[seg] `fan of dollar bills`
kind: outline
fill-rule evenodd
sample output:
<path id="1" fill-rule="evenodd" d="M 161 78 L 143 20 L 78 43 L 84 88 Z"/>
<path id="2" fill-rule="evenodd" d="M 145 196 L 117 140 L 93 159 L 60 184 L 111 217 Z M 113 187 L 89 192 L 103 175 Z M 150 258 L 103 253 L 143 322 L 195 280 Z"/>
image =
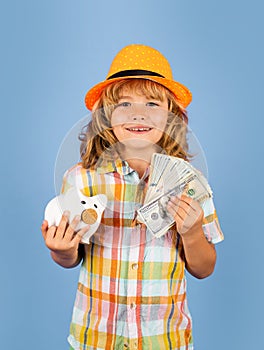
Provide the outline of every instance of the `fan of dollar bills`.
<path id="1" fill-rule="evenodd" d="M 212 196 L 212 191 L 206 179 L 201 172 L 196 169 L 188 162 L 180 158 L 168 156 L 163 154 L 156 153 L 152 155 L 151 166 L 151 171 L 149 179 L 149 185 L 146 194 L 143 206 L 138 211 L 138 220 L 145 224 L 155 237 L 160 237 L 165 234 L 170 227 L 174 224 L 174 219 L 168 212 L 166 208 L 168 202 L 171 196 L 179 196 L 183 193 L 198 201 L 200 204 Z"/>

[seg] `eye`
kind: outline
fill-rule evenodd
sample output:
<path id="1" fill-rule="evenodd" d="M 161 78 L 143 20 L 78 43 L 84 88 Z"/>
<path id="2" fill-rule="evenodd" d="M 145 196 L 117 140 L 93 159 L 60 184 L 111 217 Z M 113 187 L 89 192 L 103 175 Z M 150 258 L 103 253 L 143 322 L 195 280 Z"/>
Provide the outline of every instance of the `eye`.
<path id="1" fill-rule="evenodd" d="M 97 208 L 98 207 L 97 204 L 94 204 L 94 207 Z"/>
<path id="2" fill-rule="evenodd" d="M 149 102 L 145 104 L 147 105 L 146 106 L 152 107 L 156 107 L 160 105 L 156 102 Z"/>
<path id="3" fill-rule="evenodd" d="M 81 203 L 82 204 L 86 204 L 86 201 L 82 200 Z"/>
<path id="4" fill-rule="evenodd" d="M 123 101 L 125 102 L 118 103 L 116 106 L 116 108 L 119 107 L 130 107 L 131 105 L 131 103 L 129 102 Z"/>

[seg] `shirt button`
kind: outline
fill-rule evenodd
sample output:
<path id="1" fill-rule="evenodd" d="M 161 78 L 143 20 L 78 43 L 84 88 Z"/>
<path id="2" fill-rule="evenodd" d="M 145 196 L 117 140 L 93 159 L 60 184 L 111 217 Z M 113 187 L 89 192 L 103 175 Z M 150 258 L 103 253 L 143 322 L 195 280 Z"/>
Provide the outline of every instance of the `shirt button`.
<path id="1" fill-rule="evenodd" d="M 137 263 L 133 263 L 132 266 L 133 271 L 134 270 L 138 269 L 138 264 Z"/>
<path id="2" fill-rule="evenodd" d="M 130 305 L 131 310 L 132 309 L 136 309 L 136 303 L 134 302 L 133 301 Z"/>

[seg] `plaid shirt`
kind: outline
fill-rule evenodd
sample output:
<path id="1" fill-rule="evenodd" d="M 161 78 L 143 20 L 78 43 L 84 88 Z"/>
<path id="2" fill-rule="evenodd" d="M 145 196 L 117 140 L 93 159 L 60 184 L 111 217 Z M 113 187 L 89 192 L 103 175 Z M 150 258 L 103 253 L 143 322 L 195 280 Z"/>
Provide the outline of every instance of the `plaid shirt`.
<path id="1" fill-rule="evenodd" d="M 137 209 L 142 205 L 138 195 L 147 181 L 147 174 L 140 180 L 137 173 L 124 161 L 118 160 L 93 170 L 84 169 L 78 164 L 66 173 L 64 178 L 63 193 L 71 186 L 76 186 L 83 191 L 85 195 L 92 196 L 101 193 L 106 194 L 108 199 L 107 207 L 103 215 L 101 223 L 97 231 L 92 237 L 90 245 L 85 245 L 85 255 L 82 263 L 68 340 L 73 349 L 90 350 L 128 349 L 133 350 L 160 350 L 164 349 L 193 350 L 192 331 L 192 320 L 187 306 L 186 291 L 185 263 L 182 257 L 183 250 L 181 240 L 174 230 L 169 230 L 165 235 L 158 239 L 153 237 L 146 227 L 135 220 Z M 223 239 L 211 198 L 204 205 L 204 232 L 208 240 L 213 243 L 217 243 Z"/>

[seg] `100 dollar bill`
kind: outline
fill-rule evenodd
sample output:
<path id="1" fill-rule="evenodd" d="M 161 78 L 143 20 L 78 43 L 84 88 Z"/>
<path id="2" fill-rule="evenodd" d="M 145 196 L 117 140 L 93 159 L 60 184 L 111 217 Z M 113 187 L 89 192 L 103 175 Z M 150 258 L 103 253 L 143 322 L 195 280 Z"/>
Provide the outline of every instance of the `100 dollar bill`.
<path id="1" fill-rule="evenodd" d="M 186 178 L 182 179 L 182 182 L 164 194 L 160 195 L 148 203 L 144 204 L 138 211 L 138 220 L 145 224 L 154 236 L 159 237 L 166 233 L 170 227 L 175 223 L 174 219 L 169 213 L 166 208 L 170 197 L 175 196 L 179 196 L 184 193 L 195 200 L 201 203 L 212 196 L 212 192 L 208 184 L 204 178 L 196 172 L 192 172 Z"/>

